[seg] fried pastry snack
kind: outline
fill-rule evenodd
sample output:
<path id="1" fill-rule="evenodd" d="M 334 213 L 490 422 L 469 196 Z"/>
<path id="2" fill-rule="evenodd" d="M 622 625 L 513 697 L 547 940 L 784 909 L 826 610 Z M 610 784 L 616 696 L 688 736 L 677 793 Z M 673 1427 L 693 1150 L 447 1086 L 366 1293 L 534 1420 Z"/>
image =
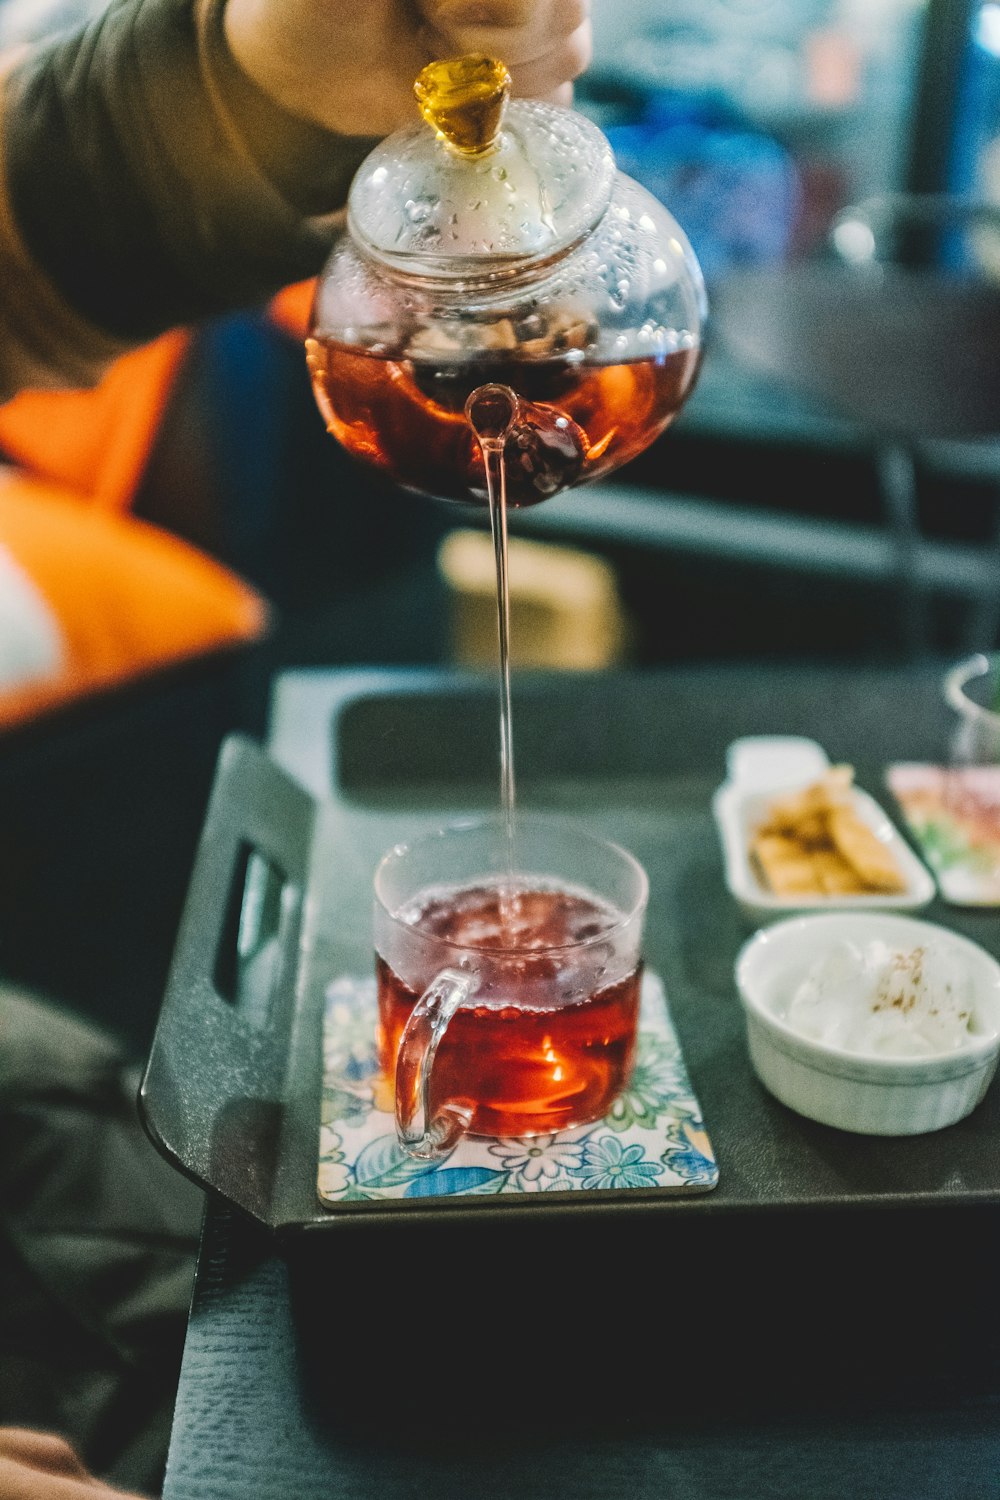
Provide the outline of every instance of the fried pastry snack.
<path id="1" fill-rule="evenodd" d="M 751 838 L 750 855 L 766 886 L 780 896 L 897 893 L 905 890 L 905 880 L 892 855 L 856 811 L 853 800 L 853 767 L 843 765 L 832 767 L 822 778 L 801 790 L 777 797 L 768 805 L 765 816 Z"/>

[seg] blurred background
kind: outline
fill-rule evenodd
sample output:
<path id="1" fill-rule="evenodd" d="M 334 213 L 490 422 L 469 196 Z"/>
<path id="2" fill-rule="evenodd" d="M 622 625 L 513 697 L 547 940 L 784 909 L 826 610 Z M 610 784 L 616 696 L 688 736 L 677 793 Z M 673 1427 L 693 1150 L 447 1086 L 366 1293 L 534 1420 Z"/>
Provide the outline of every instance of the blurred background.
<path id="1" fill-rule="evenodd" d="M 620 509 L 580 495 L 529 524 L 552 533 L 575 524 L 613 560 L 628 617 L 630 651 L 641 662 L 762 653 L 864 658 L 918 655 L 993 644 L 998 624 L 997 461 L 992 407 L 984 423 L 939 414 L 942 391 L 965 376 L 965 350 L 939 338 L 939 320 L 923 304 L 924 283 L 957 282 L 977 304 L 997 265 L 988 212 L 1000 191 L 1000 6 L 952 0 L 625 0 L 595 0 L 596 57 L 578 101 L 607 131 L 622 167 L 667 203 L 688 232 L 705 271 L 711 308 L 708 353 L 697 390 L 670 433 L 620 479 Z M 875 327 L 885 277 L 905 256 L 911 271 L 924 272 L 910 304 L 894 305 L 892 327 Z M 824 284 L 836 299 L 838 351 L 830 345 Z M 902 412 L 884 406 L 889 386 L 915 380 L 901 396 Z M 944 232 L 915 243 L 915 227 L 933 216 Z M 854 232 L 837 217 L 858 204 L 869 210 Z M 979 319 L 976 335 L 989 338 L 988 319 Z"/>
<path id="2" fill-rule="evenodd" d="M 709 345 L 697 389 L 672 429 L 610 483 L 569 493 L 511 519 L 514 665 L 594 669 L 758 660 L 918 662 L 996 646 L 1000 612 L 1000 4 L 969 0 L 594 0 L 595 56 L 576 101 L 609 135 L 621 167 L 665 201 L 690 236 L 709 282 Z M 14 474 L 60 489 L 62 522 L 85 515 L 124 546 L 175 541 L 179 591 L 169 569 L 141 586 L 146 607 L 190 634 L 163 648 L 132 631 L 126 564 L 86 567 L 84 538 L 65 542 L 77 595 L 71 644 L 98 635 L 118 652 L 89 674 L 87 652 L 46 697 L 11 693 L 0 723 L 0 802 L 9 853 L 0 877 L 0 971 L 83 1003 L 142 1043 L 155 1015 L 219 741 L 230 727 L 263 730 L 270 678 L 281 667 L 356 664 L 495 666 L 495 591 L 483 516 L 472 509 L 403 495 L 353 466 L 323 429 L 305 373 L 301 296 L 187 331 L 139 359 L 120 382 L 77 411 L 19 401 L 0 411 L 0 446 Z M 0 0 L 0 44 L 60 29 L 85 9 L 65 0 Z M 11 499 L 0 491 L 0 541 L 52 604 L 46 570 L 53 548 L 37 495 L 34 551 L 10 530 Z M 33 670 L 11 608 L 0 625 L 14 686 Z M 193 586 L 190 567 L 207 560 L 221 571 Z M 73 457 L 79 432 L 89 434 L 86 458 Z"/>

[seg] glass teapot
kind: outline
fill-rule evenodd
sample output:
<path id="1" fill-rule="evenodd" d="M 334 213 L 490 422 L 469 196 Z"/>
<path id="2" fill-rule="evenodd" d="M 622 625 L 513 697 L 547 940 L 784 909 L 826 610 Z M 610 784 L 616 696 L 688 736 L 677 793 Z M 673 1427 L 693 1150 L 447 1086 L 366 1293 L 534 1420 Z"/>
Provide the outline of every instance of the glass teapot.
<path id="1" fill-rule="evenodd" d="M 389 136 L 365 159 L 350 188 L 346 224 L 318 281 L 306 350 L 314 391 L 329 430 L 352 455 L 377 467 L 406 489 L 439 497 L 486 503 L 487 489 L 482 447 L 468 415 L 481 388 L 505 392 L 502 444 L 509 506 L 531 505 L 575 484 L 596 479 L 638 455 L 667 427 L 693 388 L 700 360 L 706 303 L 702 274 L 688 240 L 670 213 L 637 183 L 617 172 L 609 144 L 598 128 L 579 113 L 542 102 L 509 98 L 510 77 L 501 61 L 475 56 L 431 63 L 414 83 L 422 120 Z"/>

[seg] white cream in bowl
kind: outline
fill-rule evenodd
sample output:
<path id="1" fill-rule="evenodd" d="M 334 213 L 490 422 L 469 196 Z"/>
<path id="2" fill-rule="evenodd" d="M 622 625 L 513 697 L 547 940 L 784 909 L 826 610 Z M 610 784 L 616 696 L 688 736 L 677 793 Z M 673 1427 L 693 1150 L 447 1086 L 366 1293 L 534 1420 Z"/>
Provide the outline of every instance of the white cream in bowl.
<path id="1" fill-rule="evenodd" d="M 932 940 L 904 948 L 876 938 L 863 944 L 841 937 L 816 959 L 791 995 L 785 1015 L 788 1025 L 802 1036 L 852 1052 L 895 1057 L 921 1057 L 954 1050 L 967 1044 L 972 1037 L 975 988 L 968 956 L 953 946 Z"/>
<path id="2" fill-rule="evenodd" d="M 980 945 L 934 924 L 903 916 L 844 912 L 792 918 L 761 930 L 740 950 L 735 976 L 745 1012 L 749 1053 L 760 1080 L 777 1098 L 808 1117 L 849 1130 L 870 1134 L 911 1134 L 940 1128 L 964 1117 L 981 1101 L 995 1072 L 1000 1051 L 1000 966 Z"/>

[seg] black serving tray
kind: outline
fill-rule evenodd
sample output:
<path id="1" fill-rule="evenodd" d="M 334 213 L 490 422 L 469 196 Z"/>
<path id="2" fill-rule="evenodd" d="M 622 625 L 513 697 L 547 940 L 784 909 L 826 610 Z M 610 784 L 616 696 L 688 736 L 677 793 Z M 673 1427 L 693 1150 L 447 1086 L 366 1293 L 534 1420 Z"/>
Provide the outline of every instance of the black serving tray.
<path id="1" fill-rule="evenodd" d="M 235 736 L 223 748 L 140 1100 L 153 1138 L 182 1169 L 276 1230 L 334 1229 L 341 1220 L 315 1202 L 321 991 L 334 973 L 370 971 L 370 879 L 379 854 L 399 838 L 470 810 L 493 807 L 497 700 L 492 680 L 421 672 L 371 674 L 292 673 L 278 686 L 272 742 L 287 771 L 259 745 Z M 852 694 L 813 674 L 789 672 L 763 695 L 740 673 L 527 677 L 514 692 L 521 803 L 559 811 L 632 848 L 650 872 L 647 960 L 665 979 L 674 1019 L 720 1165 L 720 1186 L 702 1201 L 658 1207 L 662 1211 L 718 1217 L 777 1209 L 970 1205 L 1000 1202 L 1000 1088 L 968 1120 L 936 1134 L 898 1140 L 857 1137 L 804 1120 L 769 1098 L 750 1071 L 732 963 L 749 930 L 727 892 L 709 798 L 722 776 L 725 746 L 736 733 L 810 731 L 835 758 L 854 762 L 860 784 L 884 801 L 883 766 L 896 755 L 931 755 L 944 735 L 936 673 L 847 676 Z M 1000 955 L 1000 914 L 956 911 L 937 901 L 925 915 L 967 933 Z M 243 890 L 250 904 L 270 906 L 251 956 L 235 957 Z M 252 884 L 245 882 L 250 855 L 275 873 Z"/>
<path id="2" fill-rule="evenodd" d="M 370 967 L 370 882 L 377 857 L 401 836 L 496 802 L 497 704 L 493 678 L 421 671 L 292 672 L 277 683 L 269 750 L 235 737 L 223 749 L 140 1101 L 148 1131 L 170 1160 L 217 1196 L 265 1226 L 295 1265 L 313 1269 L 292 1285 L 308 1316 L 329 1294 L 331 1264 L 340 1283 L 411 1255 L 448 1260 L 456 1320 L 485 1282 L 530 1294 L 524 1249 L 558 1267 L 564 1295 L 594 1295 L 566 1266 L 601 1266 L 667 1289 L 667 1300 L 642 1316 L 691 1353 L 710 1304 L 713 1327 L 725 1326 L 728 1369 L 743 1382 L 765 1348 L 771 1373 L 817 1372 L 816 1348 L 829 1380 L 919 1382 L 993 1377 L 1000 1340 L 980 1301 L 953 1294 L 956 1286 L 991 1285 L 1000 1241 L 1000 1089 L 966 1120 L 935 1134 L 902 1140 L 854 1136 L 805 1120 L 770 1098 L 751 1072 L 732 964 L 749 930 L 727 892 L 710 804 L 731 738 L 750 733 L 810 734 L 836 759 L 854 763 L 859 785 L 884 801 L 883 770 L 892 759 L 938 757 L 948 733 L 938 671 L 734 667 L 647 673 L 526 676 L 515 681 L 514 724 L 521 804 L 564 813 L 631 848 L 650 872 L 647 960 L 660 974 L 720 1169 L 719 1185 L 707 1195 L 630 1202 L 515 1205 L 491 1199 L 411 1205 L 364 1204 L 355 1213 L 324 1210 L 316 1196 L 323 987 L 332 975 Z M 960 912 L 937 902 L 924 914 L 1000 952 L 1000 916 Z"/>

